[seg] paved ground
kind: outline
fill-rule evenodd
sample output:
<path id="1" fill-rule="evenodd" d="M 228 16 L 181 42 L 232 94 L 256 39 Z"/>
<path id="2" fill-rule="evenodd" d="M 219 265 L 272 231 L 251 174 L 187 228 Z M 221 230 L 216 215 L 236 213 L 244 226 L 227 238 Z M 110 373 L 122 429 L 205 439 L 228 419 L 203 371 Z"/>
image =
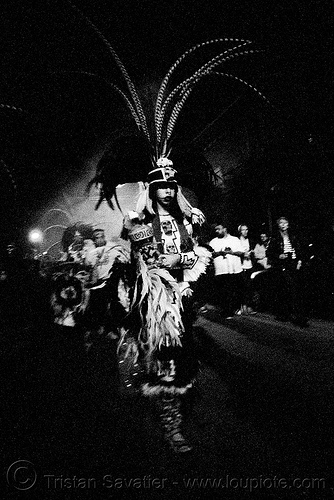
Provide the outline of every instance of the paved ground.
<path id="1" fill-rule="evenodd" d="M 287 323 L 279 323 L 266 314 L 222 320 L 215 311 L 198 318 L 195 326 L 199 355 L 202 363 L 198 391 L 187 419 L 187 433 L 194 445 L 194 452 L 185 457 L 177 457 L 164 446 L 156 417 L 146 403 L 131 393 L 119 394 L 115 352 L 112 344 L 104 345 L 87 357 L 73 331 L 65 332 L 39 324 L 21 331 L 5 326 L 3 337 L 3 363 L 6 369 L 2 400 L 6 402 L 3 418 L 4 439 L 3 443 L 4 475 L 10 465 L 19 460 L 29 461 L 17 464 L 23 467 L 14 474 L 17 465 L 10 466 L 4 498 L 102 498 L 207 498 L 320 499 L 333 498 L 333 456 L 332 417 L 334 405 L 333 389 L 334 323 L 312 320 L 308 328 L 302 329 Z M 28 487 L 36 476 L 36 484 L 24 491 L 16 489 Z"/>

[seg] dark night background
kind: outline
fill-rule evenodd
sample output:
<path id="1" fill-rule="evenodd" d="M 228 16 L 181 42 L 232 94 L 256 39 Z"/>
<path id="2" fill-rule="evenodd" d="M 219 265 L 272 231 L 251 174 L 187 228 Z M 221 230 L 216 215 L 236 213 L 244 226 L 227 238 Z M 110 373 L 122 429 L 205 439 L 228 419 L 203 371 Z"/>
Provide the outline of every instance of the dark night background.
<path id="1" fill-rule="evenodd" d="M 270 101 L 269 105 L 246 89 L 227 83 L 213 83 L 211 88 L 200 87 L 185 109 L 180 128 L 181 137 L 186 130 L 185 138 L 203 149 L 209 157 L 238 157 L 237 168 L 225 166 L 224 189 L 213 197 L 211 193 L 197 193 L 202 207 L 212 223 L 221 214 L 227 214 L 232 224 L 245 220 L 255 228 L 268 220 L 268 209 L 273 217 L 285 213 L 298 225 L 310 231 L 323 231 L 333 217 L 333 199 L 332 54 L 333 2 L 324 0 L 234 1 L 171 0 L 105 1 L 78 0 L 74 3 L 98 28 L 113 46 L 138 89 L 149 100 L 149 89 L 156 87 L 174 61 L 194 44 L 218 37 L 249 38 L 264 52 L 240 59 L 230 66 L 236 74 L 257 87 Z M 65 0 L 37 2 L 9 2 L 2 5 L 0 33 L 2 52 L 0 65 L 1 103 L 23 109 L 15 111 L 2 106 L 1 111 L 1 212 L 6 234 L 24 230 L 36 211 L 42 208 L 54 191 L 80 174 L 85 161 L 101 150 L 116 131 L 132 124 L 127 111 L 100 81 L 73 74 L 76 70 L 97 73 L 112 80 L 117 72 L 108 51 Z M 10 179 L 18 186 L 15 192 Z"/>
<path id="2" fill-rule="evenodd" d="M 263 312 L 225 320 L 213 308 L 197 318 L 195 330 L 201 369 L 193 413 L 190 408 L 186 423 L 196 451 L 189 458 L 175 456 L 163 445 L 157 418 L 140 397 L 119 389 L 121 378 L 114 340 L 97 334 L 96 349 L 84 351 L 81 327 L 77 329 L 57 326 L 50 317 L 51 278 L 42 276 L 39 260 L 16 260 L 12 266 L 12 280 L 2 282 L 0 306 L 3 381 L 1 385 L 3 473 L 20 459 L 33 462 L 38 478 L 35 490 L 17 491 L 9 480 L 2 497 L 10 499 L 35 498 L 93 498 L 91 489 L 76 491 L 43 482 L 43 475 L 90 477 L 168 477 L 167 489 L 139 491 L 142 498 L 233 498 L 238 500 L 250 498 L 246 488 L 218 490 L 182 488 L 182 478 L 311 478 L 325 478 L 326 488 L 259 488 L 251 498 L 278 500 L 333 499 L 333 412 L 334 406 L 333 345 L 333 239 L 326 238 L 328 254 L 306 267 L 305 289 L 310 323 L 308 329 L 276 320 L 271 313 L 274 304 L 270 279 L 263 284 Z M 223 183 L 220 189 L 197 187 L 198 202 L 211 223 L 226 215 L 234 233 L 238 224 L 246 222 L 254 233 L 261 224 L 283 214 L 308 237 L 324 236 L 334 218 L 333 187 L 333 0 L 72 0 L 113 45 L 146 103 L 174 61 L 193 45 L 216 37 L 249 38 L 261 52 L 234 60 L 224 68 L 258 88 L 269 99 L 269 104 L 245 87 L 223 80 L 205 82 L 191 97 L 179 124 L 178 137 L 201 149 L 209 160 L 222 167 Z M 97 157 L 115 135 L 133 125 L 127 110 L 102 81 L 74 73 L 83 70 L 117 82 L 120 75 L 105 47 L 66 0 L 2 0 L 0 10 L 0 190 L 1 244 L 24 238 L 37 212 L 45 209 L 56 193 L 81 177 L 88 162 Z M 98 498 L 137 498 L 135 489 L 108 489 L 98 486 Z M 199 305 L 214 298 L 210 272 L 198 286 Z M 169 482 L 179 479 L 179 487 Z"/>

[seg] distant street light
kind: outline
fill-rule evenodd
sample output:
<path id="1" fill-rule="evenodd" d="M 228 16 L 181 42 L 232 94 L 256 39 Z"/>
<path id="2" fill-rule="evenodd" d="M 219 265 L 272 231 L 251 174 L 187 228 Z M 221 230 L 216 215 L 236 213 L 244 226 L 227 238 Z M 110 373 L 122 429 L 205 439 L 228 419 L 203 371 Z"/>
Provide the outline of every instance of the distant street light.
<path id="1" fill-rule="evenodd" d="M 43 241 L 43 235 L 42 231 L 38 229 L 33 229 L 35 230 L 31 230 L 28 235 L 28 238 L 31 244 L 40 245 Z"/>
<path id="2" fill-rule="evenodd" d="M 31 249 L 32 253 L 31 258 L 35 260 L 40 260 L 42 255 L 41 254 L 41 248 L 43 241 L 43 232 L 39 229 L 32 229 L 28 234 L 28 239 L 31 245 Z"/>

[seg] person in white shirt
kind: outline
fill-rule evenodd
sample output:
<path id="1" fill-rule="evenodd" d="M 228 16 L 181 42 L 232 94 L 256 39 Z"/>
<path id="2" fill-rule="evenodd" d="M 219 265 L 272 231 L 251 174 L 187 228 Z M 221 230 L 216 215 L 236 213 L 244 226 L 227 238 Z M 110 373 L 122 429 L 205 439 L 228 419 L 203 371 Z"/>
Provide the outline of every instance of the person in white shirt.
<path id="1" fill-rule="evenodd" d="M 129 254 L 123 245 L 106 240 L 104 229 L 95 229 L 93 232 L 93 241 L 95 246 L 87 253 L 85 261 L 88 266 L 91 266 L 92 270 L 92 285 L 96 286 L 103 284 L 108 277 L 112 266 L 116 259 L 124 262 L 129 259 Z"/>
<path id="2" fill-rule="evenodd" d="M 114 330 L 112 316 L 112 311 L 109 311 L 109 292 L 107 284 L 115 262 L 127 262 L 130 257 L 129 251 L 124 245 L 106 240 L 105 231 L 99 228 L 94 230 L 92 237 L 95 246 L 86 254 L 85 263 L 90 270 L 90 278 L 88 288 L 89 292 L 89 296 L 87 308 L 85 312 L 85 323 L 87 330 L 85 338 L 86 342 L 86 348 L 103 340 L 100 332 L 102 328 L 106 334 L 113 334 Z"/>
<path id="3" fill-rule="evenodd" d="M 243 270 L 241 258 L 244 254 L 240 239 L 229 234 L 227 226 L 224 222 L 215 226 L 216 237 L 209 242 L 209 244 L 213 251 L 214 266 L 215 274 L 215 284 L 216 300 L 222 311 L 222 314 L 227 318 L 232 317 L 235 312 L 240 309 L 242 289 L 243 286 L 242 275 Z"/>
<path id="4" fill-rule="evenodd" d="M 243 297 L 241 306 L 240 310 L 240 314 L 254 314 L 255 312 L 253 309 L 253 297 L 254 293 L 252 285 L 251 276 L 253 271 L 254 247 L 254 243 L 249 238 L 248 234 L 249 232 L 247 224 L 242 224 L 238 226 L 239 239 L 244 253 L 242 257 L 243 276 L 244 282 Z"/>

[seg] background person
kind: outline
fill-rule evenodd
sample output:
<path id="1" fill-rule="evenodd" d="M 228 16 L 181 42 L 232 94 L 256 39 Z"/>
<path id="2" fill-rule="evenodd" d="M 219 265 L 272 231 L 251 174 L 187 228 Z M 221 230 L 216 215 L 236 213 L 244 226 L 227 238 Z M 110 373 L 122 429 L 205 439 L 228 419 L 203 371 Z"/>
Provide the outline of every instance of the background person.
<path id="1" fill-rule="evenodd" d="M 215 232 L 217 236 L 208 243 L 213 250 L 213 258 L 215 274 L 215 290 L 216 302 L 221 309 L 223 315 L 227 318 L 232 317 L 240 309 L 242 298 L 243 282 L 242 273 L 243 271 L 241 258 L 244 253 L 240 240 L 237 237 L 230 235 L 226 223 L 223 222 L 215 226 Z"/>
<path id="2" fill-rule="evenodd" d="M 90 266 L 92 270 L 91 284 L 95 286 L 102 285 L 108 277 L 115 259 L 126 261 L 129 257 L 128 252 L 124 245 L 110 241 L 107 241 L 104 230 L 99 228 L 94 230 L 93 233 L 92 238 L 94 245 L 87 253 L 85 260 L 86 265 Z"/>
<path id="3" fill-rule="evenodd" d="M 271 239 L 267 249 L 268 262 L 272 267 L 275 273 L 275 300 L 274 305 L 277 319 L 283 321 L 291 320 L 294 323 L 300 326 L 307 326 L 304 295 L 304 288 L 302 268 L 305 255 L 305 250 L 301 241 L 290 229 L 288 218 L 280 217 L 277 221 L 277 232 Z"/>
<path id="4" fill-rule="evenodd" d="M 239 239 L 243 250 L 243 254 L 241 258 L 242 262 L 243 274 L 242 272 L 243 280 L 243 295 L 241 303 L 240 314 L 254 314 L 254 292 L 252 284 L 251 276 L 254 270 L 253 264 L 254 258 L 254 249 L 255 243 L 250 239 L 248 234 L 249 232 L 248 226 L 245 224 L 240 224 L 238 228 Z"/>
<path id="5" fill-rule="evenodd" d="M 98 228 L 93 231 L 92 239 L 95 246 L 86 253 L 85 264 L 90 270 L 90 279 L 88 285 L 89 293 L 89 297 L 84 317 L 84 324 L 86 328 L 85 339 L 86 348 L 96 347 L 109 336 L 112 338 L 116 337 L 113 317 L 113 312 L 110 308 L 110 299 L 108 285 L 108 279 L 112 271 L 112 267 L 115 262 L 127 262 L 129 259 L 129 252 L 125 245 L 106 240 L 104 229 Z"/>
<path id="6" fill-rule="evenodd" d="M 261 232 L 260 235 L 260 241 L 257 242 L 254 248 L 254 257 L 256 270 L 260 270 L 258 271 L 269 269 L 271 268 L 271 266 L 268 262 L 267 254 L 267 250 L 270 240 L 269 235 L 265 232 Z"/>
<path id="7" fill-rule="evenodd" d="M 273 301 L 272 299 L 273 283 L 272 276 L 270 272 L 271 266 L 268 262 L 267 254 L 267 250 L 270 240 L 269 234 L 264 230 L 259 234 L 259 239 L 254 248 L 254 271 L 251 276 L 254 293 L 254 302 L 255 300 L 257 310 L 266 311 L 270 310 L 271 305 Z"/>

